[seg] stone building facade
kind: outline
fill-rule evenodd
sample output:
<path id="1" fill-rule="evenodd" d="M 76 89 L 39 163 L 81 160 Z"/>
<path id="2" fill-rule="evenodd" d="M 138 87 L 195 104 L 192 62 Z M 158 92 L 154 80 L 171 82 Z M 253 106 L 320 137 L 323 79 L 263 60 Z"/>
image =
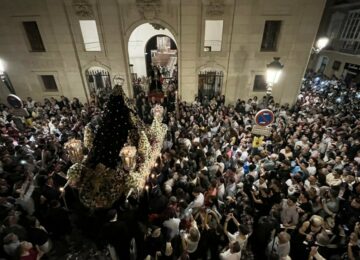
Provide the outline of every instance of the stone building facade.
<path id="1" fill-rule="evenodd" d="M 272 91 L 276 101 L 282 103 L 293 103 L 299 90 L 319 25 L 326 0 L 154 0 L 3 0 L 0 12 L 0 58 L 4 61 L 6 70 L 19 96 L 23 98 L 30 96 L 37 100 L 47 97 L 64 95 L 70 97 L 78 97 L 84 102 L 90 95 L 86 73 L 89 68 L 98 67 L 108 71 L 111 79 L 115 76 L 125 77 L 125 91 L 132 96 L 128 50 L 128 42 L 132 32 L 139 26 L 145 23 L 152 23 L 168 29 L 174 37 L 178 48 L 178 63 L 179 95 L 184 101 L 193 101 L 198 92 L 198 76 L 201 71 L 221 71 L 223 76 L 221 91 L 226 97 L 226 102 L 233 103 L 239 98 L 246 99 L 253 96 L 263 96 L 266 90 L 254 88 L 255 77 L 265 75 L 266 65 L 275 57 L 279 57 L 284 66 L 282 77 Z M 208 51 L 204 45 L 205 24 L 207 20 L 223 21 L 220 51 Z M 100 51 L 86 51 L 79 23 L 82 20 L 95 20 L 99 38 Z M 31 46 L 29 39 L 29 32 L 37 26 L 43 45 L 43 51 L 32 51 L 40 46 Z M 271 26 L 276 32 L 275 48 L 264 48 L 264 34 Z M 0 96 L 5 97 L 4 87 Z"/>

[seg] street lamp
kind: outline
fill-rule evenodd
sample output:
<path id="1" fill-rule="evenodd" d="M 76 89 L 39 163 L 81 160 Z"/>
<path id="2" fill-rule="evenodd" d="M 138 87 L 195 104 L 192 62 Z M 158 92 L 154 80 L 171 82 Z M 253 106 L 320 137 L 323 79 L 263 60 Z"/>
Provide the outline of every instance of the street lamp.
<path id="1" fill-rule="evenodd" d="M 5 71 L 5 66 L 3 61 L 1 59 L 0 62 L 0 79 L 5 85 L 7 87 L 11 94 L 16 94 L 15 91 L 15 90 L 6 72 Z"/>
<path id="2" fill-rule="evenodd" d="M 266 105 L 268 105 L 268 102 L 270 97 L 272 93 L 272 89 L 273 85 L 277 83 L 280 77 L 282 70 L 284 66 L 280 62 L 280 57 L 274 57 L 274 59 L 271 63 L 267 65 L 266 76 L 267 90 L 266 95 L 267 93 L 266 100 Z"/>
<path id="3" fill-rule="evenodd" d="M 329 38 L 327 37 L 322 37 L 318 39 L 315 45 L 315 47 L 313 47 L 313 51 L 316 53 L 318 53 L 327 46 L 329 42 Z"/>

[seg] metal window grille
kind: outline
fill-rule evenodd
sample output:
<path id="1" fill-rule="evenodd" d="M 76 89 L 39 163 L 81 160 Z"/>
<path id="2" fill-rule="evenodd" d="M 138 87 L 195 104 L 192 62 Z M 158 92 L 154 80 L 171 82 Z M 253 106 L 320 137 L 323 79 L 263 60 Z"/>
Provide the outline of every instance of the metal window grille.
<path id="1" fill-rule="evenodd" d="M 210 100 L 214 97 L 221 94 L 221 91 L 223 83 L 223 78 L 224 76 L 222 71 L 203 71 L 205 72 L 200 72 L 198 75 L 198 96 L 200 100 L 203 100 L 206 96 L 208 100 Z"/>
<path id="2" fill-rule="evenodd" d="M 86 77 L 90 91 L 90 92 L 98 94 L 99 92 L 104 90 L 107 89 L 111 89 L 111 81 L 109 72 L 105 70 L 90 70 L 86 71 Z"/>

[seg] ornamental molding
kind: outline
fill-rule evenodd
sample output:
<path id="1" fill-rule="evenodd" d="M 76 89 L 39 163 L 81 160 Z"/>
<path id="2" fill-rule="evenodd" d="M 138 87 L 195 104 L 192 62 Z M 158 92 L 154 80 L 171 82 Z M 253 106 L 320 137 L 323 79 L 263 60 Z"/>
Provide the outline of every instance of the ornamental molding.
<path id="1" fill-rule="evenodd" d="M 73 0 L 72 5 L 76 15 L 81 18 L 88 18 L 86 19 L 92 18 L 94 17 L 94 13 L 91 4 L 87 1 L 89 0 Z"/>
<path id="2" fill-rule="evenodd" d="M 225 9 L 225 0 L 209 0 L 207 4 L 206 5 L 206 15 L 209 16 L 220 16 L 224 15 Z"/>
<path id="3" fill-rule="evenodd" d="M 140 14 L 146 19 L 152 19 L 156 18 L 159 15 L 161 7 L 161 0 L 136 0 L 136 5 Z"/>

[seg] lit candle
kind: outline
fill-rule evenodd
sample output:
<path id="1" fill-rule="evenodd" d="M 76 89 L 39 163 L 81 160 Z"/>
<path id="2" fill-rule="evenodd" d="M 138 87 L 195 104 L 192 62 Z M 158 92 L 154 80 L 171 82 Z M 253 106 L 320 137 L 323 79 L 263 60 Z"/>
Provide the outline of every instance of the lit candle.
<path id="1" fill-rule="evenodd" d="M 149 200 L 149 186 L 147 185 L 145 185 L 146 195 L 147 193 L 147 197 Z"/>

